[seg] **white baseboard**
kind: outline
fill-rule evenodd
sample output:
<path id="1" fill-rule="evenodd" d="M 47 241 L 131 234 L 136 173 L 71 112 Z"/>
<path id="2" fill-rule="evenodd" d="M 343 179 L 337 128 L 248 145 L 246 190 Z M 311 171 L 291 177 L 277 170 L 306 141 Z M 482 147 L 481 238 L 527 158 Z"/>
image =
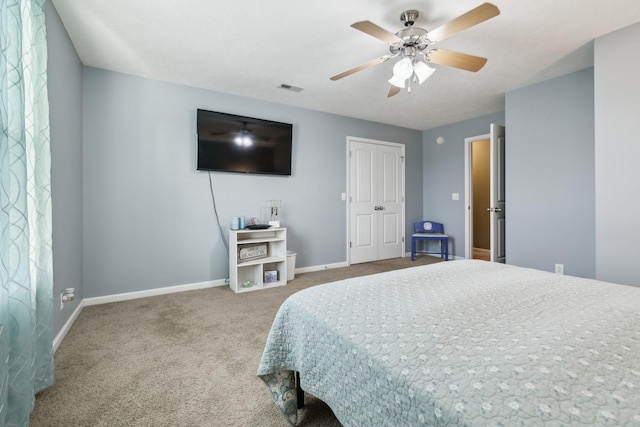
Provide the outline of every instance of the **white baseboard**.
<path id="1" fill-rule="evenodd" d="M 208 288 L 228 285 L 224 279 L 202 282 L 190 284 L 173 286 L 140 291 L 123 293 L 103 296 L 99 297 L 85 298 L 83 301 L 86 306 L 90 306 L 135 299 L 161 295 Z"/>
<path id="2" fill-rule="evenodd" d="M 53 341 L 53 352 L 55 353 L 60 345 L 62 341 L 80 314 L 85 304 L 83 299 L 78 305 L 67 321 L 59 332 L 56 336 Z"/>
<path id="3" fill-rule="evenodd" d="M 322 265 L 308 267 L 300 268 L 295 269 L 295 273 L 305 273 L 325 270 L 326 269 L 330 269 L 348 267 L 348 266 L 347 262 L 340 262 L 342 263 L 337 263 Z"/>

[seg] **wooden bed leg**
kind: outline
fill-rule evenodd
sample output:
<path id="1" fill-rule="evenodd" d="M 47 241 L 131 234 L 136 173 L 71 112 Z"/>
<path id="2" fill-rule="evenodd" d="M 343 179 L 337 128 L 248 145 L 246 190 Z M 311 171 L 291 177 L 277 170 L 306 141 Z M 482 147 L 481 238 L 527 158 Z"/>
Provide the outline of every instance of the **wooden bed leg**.
<path id="1" fill-rule="evenodd" d="M 300 374 L 297 370 L 295 373 L 295 383 L 297 395 L 297 408 L 301 410 L 304 406 L 304 392 L 301 387 L 300 384 Z"/>

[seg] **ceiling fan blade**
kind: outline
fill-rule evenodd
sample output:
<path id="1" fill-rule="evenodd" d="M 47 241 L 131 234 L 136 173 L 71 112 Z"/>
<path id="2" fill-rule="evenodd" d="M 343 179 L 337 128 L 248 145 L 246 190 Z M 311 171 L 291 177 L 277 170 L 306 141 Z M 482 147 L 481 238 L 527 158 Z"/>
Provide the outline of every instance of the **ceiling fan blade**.
<path id="1" fill-rule="evenodd" d="M 452 51 L 440 49 L 431 49 L 427 55 L 428 61 L 438 64 L 461 69 L 473 72 L 477 72 L 486 64 L 487 60 L 486 58 L 470 55 Z"/>
<path id="2" fill-rule="evenodd" d="M 369 21 L 361 21 L 353 24 L 350 26 L 356 29 L 390 44 L 401 42 L 404 41 L 394 34 L 379 26 Z"/>
<path id="3" fill-rule="evenodd" d="M 381 57 L 380 57 L 362 64 L 358 66 L 333 76 L 329 78 L 334 81 L 341 79 L 359 71 L 386 61 L 392 56 L 386 55 Z"/>
<path id="4" fill-rule="evenodd" d="M 431 42 L 437 42 L 449 37 L 461 31 L 476 25 L 494 17 L 500 14 L 499 9 L 494 5 L 490 3 L 485 3 L 477 7 L 445 24 L 429 32 L 427 36 Z"/>
<path id="5" fill-rule="evenodd" d="M 391 97 L 396 95 L 397 94 L 401 91 L 401 88 L 398 87 L 393 85 L 390 85 L 387 97 Z"/>

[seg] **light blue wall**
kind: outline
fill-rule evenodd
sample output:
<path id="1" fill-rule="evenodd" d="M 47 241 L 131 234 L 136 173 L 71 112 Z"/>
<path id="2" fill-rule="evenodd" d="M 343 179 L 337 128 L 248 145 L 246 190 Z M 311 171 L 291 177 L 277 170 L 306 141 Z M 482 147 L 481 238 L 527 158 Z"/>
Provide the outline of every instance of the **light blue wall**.
<path id="1" fill-rule="evenodd" d="M 53 5 L 48 0 L 45 5 L 48 54 L 48 90 L 50 107 L 50 132 L 52 165 L 51 169 L 52 189 L 54 302 L 54 333 L 57 334 L 73 312 L 83 297 L 82 268 L 82 97 L 81 93 L 82 79 L 82 65 Z M 76 301 L 65 304 L 64 310 L 60 310 L 58 302 L 59 295 L 62 290 L 71 287 L 76 288 Z"/>
<path id="2" fill-rule="evenodd" d="M 216 224 L 209 187 L 208 173 L 195 171 L 195 139 L 196 109 L 200 108 L 265 119 L 292 123 L 294 134 L 292 177 L 257 176 L 223 173 L 211 173 L 221 226 L 227 229 L 233 216 L 257 217 L 271 199 L 282 199 L 282 225 L 288 228 L 288 246 L 297 253 L 296 268 L 346 262 L 346 202 L 341 200 L 341 193 L 346 191 L 346 136 L 354 136 L 406 144 L 407 204 L 407 223 L 422 216 L 422 182 L 414 177 L 422 177 L 422 133 L 417 131 L 151 80 L 93 68 L 83 68 L 84 150 L 83 154 L 84 230 L 84 266 L 85 298 L 222 279 L 228 276 L 228 258 Z"/>
<path id="3" fill-rule="evenodd" d="M 424 203 L 423 208 L 424 218 L 443 223 L 445 228 L 445 232 L 450 236 L 450 253 L 460 257 L 465 257 L 465 193 L 464 146 L 465 138 L 488 134 L 492 123 L 504 125 L 504 112 L 498 112 L 480 117 L 428 130 L 423 133 L 423 161 Z M 437 137 L 444 137 L 444 144 L 436 144 Z M 459 193 L 459 201 L 452 200 L 452 193 Z"/>
<path id="4" fill-rule="evenodd" d="M 506 245 L 507 263 L 549 271 L 553 271 L 556 263 L 563 264 L 565 274 L 590 278 L 595 277 L 595 180 L 594 157 L 594 70 L 590 68 L 510 92 L 506 96 L 506 194 L 507 206 Z"/>
<path id="5" fill-rule="evenodd" d="M 552 271 L 556 263 L 564 264 L 565 274 L 591 278 L 595 277 L 595 225 L 594 108 L 593 69 L 591 68 L 510 92 L 506 94 L 506 111 L 429 130 L 424 132 L 424 217 L 444 223 L 448 234 L 454 238 L 453 250 L 456 256 L 464 257 L 465 221 L 464 190 L 464 138 L 489 133 L 489 123 L 506 124 L 506 263 Z M 460 193 L 460 200 L 452 201 L 451 193 Z M 435 144 L 438 136 L 445 138 L 442 145 Z"/>
<path id="6" fill-rule="evenodd" d="M 421 132 L 155 81 L 82 66 L 52 5 L 47 1 L 47 25 L 49 44 L 49 89 L 51 112 L 55 295 L 67 287 L 76 287 L 79 297 L 91 297 L 220 279 L 227 276 L 226 254 L 214 218 L 207 173 L 195 171 L 195 109 L 201 108 L 294 123 L 294 172 L 291 178 L 212 173 L 214 191 L 224 229 L 233 215 L 257 216 L 270 198 L 283 200 L 282 224 L 289 228 L 289 247 L 298 253 L 297 267 L 324 265 L 346 261 L 346 207 L 339 194 L 346 190 L 346 136 L 355 136 L 407 144 L 407 236 L 413 222 L 426 218 L 443 222 L 452 240 L 453 254 L 464 257 L 464 138 L 488 133 L 490 123 L 507 124 L 507 262 L 551 271 L 555 263 L 564 263 L 566 274 L 594 277 L 595 252 L 593 96 L 593 70 L 585 70 L 508 93 L 505 111 Z M 57 333 L 78 302 L 74 302 L 55 315 Z M 443 145 L 434 143 L 438 135 L 446 139 Z M 460 201 L 450 200 L 453 192 L 460 193 Z"/>

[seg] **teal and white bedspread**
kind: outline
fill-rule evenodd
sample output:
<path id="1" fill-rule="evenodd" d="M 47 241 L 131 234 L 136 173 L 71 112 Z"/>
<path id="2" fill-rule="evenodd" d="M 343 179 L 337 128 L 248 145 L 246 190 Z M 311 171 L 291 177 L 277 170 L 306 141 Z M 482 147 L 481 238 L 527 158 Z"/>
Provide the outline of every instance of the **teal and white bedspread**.
<path id="1" fill-rule="evenodd" d="M 640 288 L 606 283 L 482 261 L 453 261 L 340 281 L 310 288 L 292 295 L 282 305 L 273 324 L 258 370 L 287 419 L 294 425 L 298 420 L 292 371 L 300 372 L 302 389 L 327 403 L 344 426 L 490 426 L 547 425 L 640 426 Z"/>

